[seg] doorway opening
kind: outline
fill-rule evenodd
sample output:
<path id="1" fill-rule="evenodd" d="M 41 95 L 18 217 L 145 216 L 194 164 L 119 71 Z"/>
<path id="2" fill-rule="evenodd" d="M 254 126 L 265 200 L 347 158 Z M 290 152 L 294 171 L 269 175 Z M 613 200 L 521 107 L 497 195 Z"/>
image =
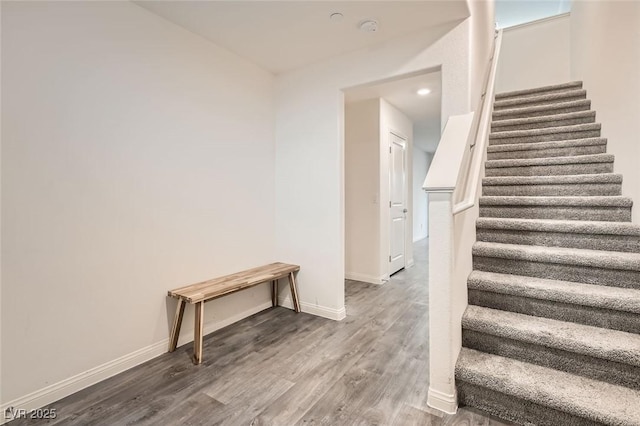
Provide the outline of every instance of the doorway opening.
<path id="1" fill-rule="evenodd" d="M 359 86 L 344 90 L 345 108 L 344 126 L 345 130 L 345 277 L 350 280 L 383 285 L 392 274 L 414 265 L 413 243 L 428 237 L 427 200 L 422 185 L 441 134 L 441 71 L 439 67 Z"/>

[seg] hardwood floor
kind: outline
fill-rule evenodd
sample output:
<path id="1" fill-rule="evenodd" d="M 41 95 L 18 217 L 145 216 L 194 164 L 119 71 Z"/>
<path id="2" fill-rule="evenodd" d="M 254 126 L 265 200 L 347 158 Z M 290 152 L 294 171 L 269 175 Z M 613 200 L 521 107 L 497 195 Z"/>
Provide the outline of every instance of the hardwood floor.
<path id="1" fill-rule="evenodd" d="M 282 308 L 269 309 L 204 337 L 204 362 L 198 366 L 191 364 L 192 343 L 54 403 L 49 407 L 57 409 L 58 419 L 30 421 L 34 424 L 78 425 L 356 425 L 473 425 L 500 426 L 508 423 L 483 416 L 479 412 L 462 408 L 455 416 L 440 416 L 427 407 L 428 368 L 427 246 L 424 240 L 414 245 L 416 266 L 398 273 L 385 285 L 379 286 L 351 281 L 346 282 L 347 319 L 337 322 Z M 25 420 L 16 420 L 11 425 L 31 424 Z"/>

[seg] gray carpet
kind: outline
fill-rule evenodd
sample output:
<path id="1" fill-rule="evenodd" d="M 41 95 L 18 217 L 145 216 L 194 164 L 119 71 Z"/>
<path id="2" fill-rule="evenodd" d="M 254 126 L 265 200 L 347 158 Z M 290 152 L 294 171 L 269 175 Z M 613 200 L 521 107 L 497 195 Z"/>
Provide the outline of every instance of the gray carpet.
<path id="1" fill-rule="evenodd" d="M 480 207 L 480 217 L 476 225 L 477 241 L 473 248 L 473 271 L 468 280 L 469 305 L 463 317 L 463 348 L 456 364 L 456 382 L 461 402 L 522 425 L 640 425 L 640 227 L 631 223 L 632 200 L 622 196 L 623 176 L 613 173 L 614 157 L 606 153 L 606 144 L 581 82 L 570 83 L 496 95 Z"/>

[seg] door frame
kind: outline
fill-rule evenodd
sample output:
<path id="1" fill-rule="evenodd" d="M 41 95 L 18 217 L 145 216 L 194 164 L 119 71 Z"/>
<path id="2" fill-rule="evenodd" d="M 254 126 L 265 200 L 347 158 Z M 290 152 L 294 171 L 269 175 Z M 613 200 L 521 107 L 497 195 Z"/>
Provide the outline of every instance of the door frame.
<path id="1" fill-rule="evenodd" d="M 410 142 L 408 137 L 393 127 L 386 128 L 386 136 L 387 142 L 385 148 L 387 153 L 386 169 L 383 170 L 386 175 L 387 186 L 388 190 L 387 194 L 388 196 L 384 204 L 387 214 L 382 217 L 386 217 L 386 223 L 381 230 L 386 229 L 386 236 L 382 236 L 383 232 L 381 232 L 382 239 L 386 239 L 387 244 L 380 247 L 386 247 L 386 268 L 382 268 L 386 271 L 387 279 L 391 274 L 391 222 L 391 164 L 390 160 L 391 156 L 392 134 L 405 142 L 404 157 L 405 169 L 403 186 L 405 206 L 407 210 L 404 226 L 404 269 L 413 265 L 410 261 L 407 241 L 412 241 L 412 235 L 407 234 L 409 228 L 408 224 L 409 220 L 412 216 L 409 202 L 410 190 L 409 186 L 410 170 Z"/>

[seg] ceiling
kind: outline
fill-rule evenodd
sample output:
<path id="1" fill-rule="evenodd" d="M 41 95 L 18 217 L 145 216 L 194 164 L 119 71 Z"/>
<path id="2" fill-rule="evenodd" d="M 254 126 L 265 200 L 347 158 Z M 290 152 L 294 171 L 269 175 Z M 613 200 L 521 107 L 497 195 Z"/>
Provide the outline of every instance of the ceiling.
<path id="1" fill-rule="evenodd" d="M 139 0 L 136 4 L 247 59 L 276 74 L 287 71 L 344 53 L 364 48 L 423 29 L 463 19 L 470 16 L 466 0 L 422 1 L 261 1 L 183 1 Z M 366 19 L 378 20 L 377 32 L 363 32 L 358 29 L 359 24 Z M 330 19 L 330 15 L 336 12 L 343 13 L 343 19 L 337 22 Z"/>
<path id="2" fill-rule="evenodd" d="M 414 145 L 427 152 L 434 152 L 440 139 L 441 117 L 441 71 L 434 71 L 425 73 L 415 74 L 406 77 L 345 90 L 345 102 L 349 103 L 376 98 L 383 98 L 404 113 L 414 124 Z M 425 96 L 421 96 L 416 93 L 420 88 L 428 88 L 432 92 Z"/>
<path id="3" fill-rule="evenodd" d="M 569 12 L 571 8 L 571 0 L 496 0 L 495 5 L 495 17 L 498 28 L 505 28 Z"/>
<path id="4" fill-rule="evenodd" d="M 277 1 L 244 1 L 136 0 L 136 4 L 251 61 L 275 74 L 281 73 L 335 56 L 371 46 L 424 29 L 448 23 L 454 23 L 469 16 L 467 0 L 353 1 L 311 1 L 299 0 Z M 344 95 L 347 102 L 382 97 L 406 114 L 414 123 L 414 143 L 426 152 L 434 152 L 440 136 L 441 73 L 437 71 L 347 90 Z M 496 0 L 496 20 L 499 27 L 503 28 L 568 12 L 572 0 Z M 363 32 L 358 29 L 360 23 L 369 19 L 377 20 L 377 32 Z M 431 95 L 421 97 L 414 92 L 423 86 L 432 89 Z M 333 21 L 329 16 L 337 11 L 343 15 L 341 20 Z"/>

